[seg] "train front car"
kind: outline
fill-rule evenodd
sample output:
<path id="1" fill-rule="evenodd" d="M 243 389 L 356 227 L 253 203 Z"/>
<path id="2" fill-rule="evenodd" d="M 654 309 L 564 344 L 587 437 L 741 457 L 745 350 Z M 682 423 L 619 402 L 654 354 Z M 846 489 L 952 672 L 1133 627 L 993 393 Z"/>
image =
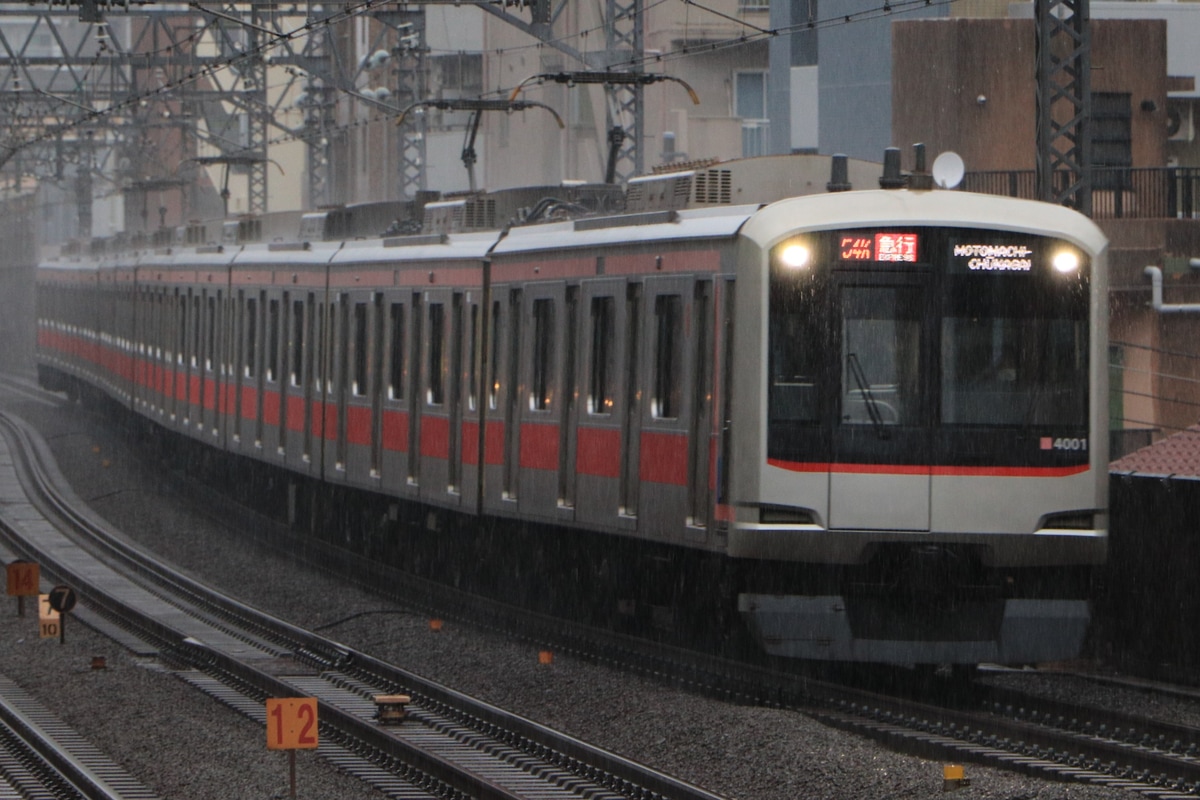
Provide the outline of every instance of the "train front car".
<path id="1" fill-rule="evenodd" d="M 740 565 L 738 608 L 767 653 L 794 658 L 916 664 L 1037 663 L 1077 656 L 1088 626 L 1090 572 L 1105 559 L 1107 540 L 1106 240 L 1090 220 L 1060 206 L 959 192 L 903 190 L 842 193 L 783 201 L 764 208 L 743 227 L 737 278 L 736 349 L 749 355 L 734 364 L 732 431 L 732 514 L 728 552 Z"/>

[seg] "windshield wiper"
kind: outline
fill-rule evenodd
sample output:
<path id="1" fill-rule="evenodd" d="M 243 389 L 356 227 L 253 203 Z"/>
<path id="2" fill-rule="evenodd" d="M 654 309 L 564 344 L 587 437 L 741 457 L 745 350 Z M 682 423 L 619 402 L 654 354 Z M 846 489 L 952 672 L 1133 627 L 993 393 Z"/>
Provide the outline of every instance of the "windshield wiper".
<path id="1" fill-rule="evenodd" d="M 847 355 L 847 365 L 859 390 L 871 422 L 879 439 L 889 439 L 889 431 L 883 420 L 878 404 L 872 393 L 856 353 L 852 352 Z"/>

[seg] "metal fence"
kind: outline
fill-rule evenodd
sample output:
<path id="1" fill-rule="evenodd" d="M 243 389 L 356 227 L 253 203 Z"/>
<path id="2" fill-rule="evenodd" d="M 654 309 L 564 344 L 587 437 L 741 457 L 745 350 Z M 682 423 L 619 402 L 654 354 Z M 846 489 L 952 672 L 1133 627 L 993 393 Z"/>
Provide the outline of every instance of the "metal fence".
<path id="1" fill-rule="evenodd" d="M 1092 217 L 1098 219 L 1131 218 L 1161 218 L 1200 219 L 1200 167 L 1120 168 L 1093 168 Z M 1016 171 L 969 172 L 964 176 L 963 189 L 970 191 L 1030 199 L 1037 197 L 1035 171 Z"/>

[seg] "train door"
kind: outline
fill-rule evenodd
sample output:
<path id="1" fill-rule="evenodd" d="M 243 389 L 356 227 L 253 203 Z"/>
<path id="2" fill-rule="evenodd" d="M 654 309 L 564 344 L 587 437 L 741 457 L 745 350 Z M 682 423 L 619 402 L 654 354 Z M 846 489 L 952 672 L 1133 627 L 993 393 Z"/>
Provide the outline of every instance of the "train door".
<path id="1" fill-rule="evenodd" d="M 520 429 L 514 453 L 518 471 L 519 501 L 521 514 L 561 520 L 559 487 L 560 447 L 560 426 L 564 424 L 563 374 L 564 370 L 566 305 L 564 283 L 528 284 L 523 293 L 522 319 L 524 326 L 518 364 L 522 387 L 516 400 L 514 420 Z"/>
<path id="2" fill-rule="evenodd" d="M 206 440 L 218 434 L 217 371 L 220 360 L 217 313 L 222 299 L 222 294 L 219 290 L 215 292 L 206 291 L 203 299 L 204 309 L 203 335 L 204 339 L 202 362 L 201 417 L 200 426 Z"/>
<path id="3" fill-rule="evenodd" d="M 257 439 L 261 444 L 262 455 L 272 460 L 277 459 L 282 453 L 282 441 L 279 436 L 284 384 L 282 370 L 283 356 L 281 352 L 284 310 L 286 295 L 282 298 L 273 291 L 264 294 L 263 369 L 261 412 L 257 429 Z"/>
<path id="4" fill-rule="evenodd" d="M 386 344 L 382 354 L 383 363 L 381 375 L 382 385 L 378 439 L 380 450 L 382 488 L 393 495 L 409 492 L 410 462 L 409 458 L 414 440 L 410 437 L 410 420 L 414 404 L 409 375 L 412 367 L 411 350 L 415 335 L 410 327 L 413 316 L 412 295 L 407 291 L 387 296 L 384 340 Z"/>
<path id="5" fill-rule="evenodd" d="M 626 301 L 628 285 L 623 277 L 583 281 L 579 290 L 580 341 L 576 387 L 580 399 L 575 405 L 575 484 L 574 498 L 576 518 L 579 522 L 612 528 L 620 518 L 623 439 L 629 412 L 627 388 L 632 374 L 621 368 L 627 355 L 629 305 Z"/>
<path id="6" fill-rule="evenodd" d="M 692 278 L 648 278 L 645 283 L 641 374 L 645 383 L 644 398 L 638 419 L 640 425 L 638 462 L 639 494 L 637 507 L 640 533 L 655 538 L 682 538 L 689 515 L 689 480 L 693 473 L 694 446 L 689 440 L 693 429 L 697 321 L 695 317 L 695 284 Z"/>
<path id="7" fill-rule="evenodd" d="M 425 290 L 422 300 L 422 328 L 420 361 L 422 374 L 421 389 L 415 404 L 421 409 L 415 446 L 419 455 L 418 471 L 421 497 L 444 505 L 449 497 L 458 498 L 459 463 L 461 436 L 461 413 L 457 410 L 461 356 L 462 295 L 449 289 Z"/>
<path id="8" fill-rule="evenodd" d="M 840 386 L 832 437 L 833 466 L 830 474 L 829 527 L 839 529 L 929 530 L 930 523 L 930 434 L 926 404 L 932 394 L 927 386 L 931 341 L 928 325 L 933 316 L 925 275 L 898 276 L 867 273 L 843 273 L 834 280 L 834 347 L 830 349 L 837 359 L 832 372 Z M 863 503 L 863 497 L 887 498 L 879 502 Z"/>
<path id="9" fill-rule="evenodd" d="M 420 435 L 422 414 L 425 403 L 420 391 L 423 383 L 423 340 L 426 335 L 425 328 L 425 306 L 421 292 L 414 292 L 411 305 L 410 342 L 408 351 L 409 371 L 407 384 L 410 401 L 409 406 L 407 483 L 419 492 L 421 483 L 421 458 Z"/>

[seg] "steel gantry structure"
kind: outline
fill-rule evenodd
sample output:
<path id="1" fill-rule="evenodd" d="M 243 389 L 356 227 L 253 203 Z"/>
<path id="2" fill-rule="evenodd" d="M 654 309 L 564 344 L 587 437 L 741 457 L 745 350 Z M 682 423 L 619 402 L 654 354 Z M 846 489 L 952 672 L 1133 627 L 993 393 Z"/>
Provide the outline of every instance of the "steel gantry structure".
<path id="1" fill-rule="evenodd" d="M 303 142 L 307 153 L 307 204 L 335 203 L 336 148 L 347 121 L 338 112 L 338 100 L 348 94 L 385 116 L 427 98 L 424 7 L 440 0 L 403 4 L 388 0 L 359 0 L 329 5 L 303 0 L 288 2 L 154 2 L 150 0 L 0 0 L 0 187 L 19 189 L 24 179 L 58 181 L 81 190 L 96 178 L 98 191 L 124 192 L 144 228 L 162 220 L 168 203 L 179 207 L 181 214 L 220 213 L 228 199 L 229 173 L 245 175 L 248 214 L 266 211 L 270 144 L 291 139 Z M 590 68 L 641 74 L 642 0 L 606 0 L 606 52 L 582 53 L 565 44 L 552 30 L 567 0 L 499 3 L 465 0 Z M 642 171 L 642 84 L 634 80 L 608 84 L 609 135 L 618 145 L 615 175 L 622 181 Z M 423 119 L 416 115 L 396 131 L 398 195 L 411 196 L 425 187 Z M 348 59 L 343 22 L 359 16 L 373 20 L 369 60 Z M 358 89 L 365 72 L 380 66 L 388 60 L 386 93 Z M 204 168 L 216 165 L 224 171 L 217 190 Z M 91 201 L 80 198 L 80 219 L 87 223 L 83 206 Z M 78 235 L 90 235 L 84 223 Z"/>
<path id="2" fill-rule="evenodd" d="M 1038 198 L 1042 200 L 1069 205 L 1090 216 L 1092 191 L 1092 145 L 1089 125 L 1092 113 L 1090 84 L 1091 58 L 1090 13 L 1089 0 L 1035 0 L 1037 103 L 1036 137 Z"/>

